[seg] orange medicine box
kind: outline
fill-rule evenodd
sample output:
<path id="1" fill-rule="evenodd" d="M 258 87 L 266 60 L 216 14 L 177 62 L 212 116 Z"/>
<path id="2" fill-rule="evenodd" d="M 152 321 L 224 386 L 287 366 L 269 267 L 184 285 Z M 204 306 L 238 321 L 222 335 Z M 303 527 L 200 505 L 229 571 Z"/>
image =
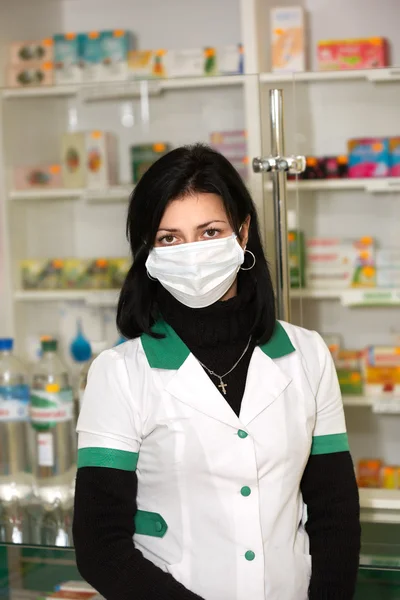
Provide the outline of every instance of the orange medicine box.
<path id="1" fill-rule="evenodd" d="M 367 366 L 365 369 L 365 392 L 367 396 L 377 396 L 381 394 L 390 395 L 388 394 L 396 395 L 400 395 L 400 367 L 375 367 Z"/>
<path id="2" fill-rule="evenodd" d="M 359 461 L 358 465 L 357 474 L 357 479 L 359 487 L 364 488 L 379 488 L 381 483 L 381 479 L 382 461 L 377 459 L 364 459 Z"/>

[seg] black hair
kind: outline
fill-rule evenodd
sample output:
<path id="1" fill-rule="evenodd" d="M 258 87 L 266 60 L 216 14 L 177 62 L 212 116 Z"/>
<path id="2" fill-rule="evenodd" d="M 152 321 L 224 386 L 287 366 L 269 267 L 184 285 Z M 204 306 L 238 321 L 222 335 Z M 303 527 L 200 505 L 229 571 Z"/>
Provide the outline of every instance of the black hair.
<path id="1" fill-rule="evenodd" d="M 158 283 L 148 277 L 145 264 L 149 253 L 153 246 L 162 216 L 167 206 L 172 200 L 181 198 L 190 193 L 217 193 L 222 199 L 233 230 L 240 237 L 239 228 L 249 214 L 251 218 L 247 249 L 253 253 L 256 260 L 254 268 L 246 273 L 255 284 L 256 296 L 255 302 L 256 308 L 255 324 L 252 333 L 260 343 L 264 343 L 270 339 L 275 326 L 275 301 L 273 287 L 267 262 L 263 250 L 255 205 L 241 177 L 232 165 L 224 156 L 205 145 L 197 144 L 177 148 L 164 155 L 151 166 L 141 178 L 131 195 L 128 213 L 126 231 L 133 258 L 133 263 L 127 275 L 120 294 L 117 312 L 117 326 L 121 334 L 128 339 L 137 337 L 144 333 L 157 337 L 150 329 L 159 316 L 156 297 Z"/>

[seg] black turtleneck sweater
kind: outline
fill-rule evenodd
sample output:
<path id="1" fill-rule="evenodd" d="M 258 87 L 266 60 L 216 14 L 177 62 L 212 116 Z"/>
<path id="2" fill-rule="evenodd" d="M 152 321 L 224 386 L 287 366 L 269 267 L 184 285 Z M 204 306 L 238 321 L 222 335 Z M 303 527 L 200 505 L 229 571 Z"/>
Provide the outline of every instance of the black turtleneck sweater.
<path id="1" fill-rule="evenodd" d="M 134 532 L 134 516 L 136 512 L 137 478 L 135 473 L 111 469 L 85 467 L 78 470 L 75 500 L 74 537 L 78 567 L 82 575 L 108 600 L 202 600 L 145 558 L 134 546 L 132 539 Z M 358 565 L 360 539 L 358 494 L 351 457 L 347 451 L 335 454 L 311 456 L 302 478 L 301 489 L 308 511 L 307 531 L 309 535 L 312 560 L 312 572 L 309 594 L 310 600 L 349 600 L 353 598 Z M 251 336 L 255 311 L 254 289 L 251 284 L 239 290 L 238 296 L 203 309 L 191 309 L 182 305 L 159 285 L 158 292 L 158 305 L 163 318 L 169 323 L 201 363 L 219 375 L 226 374 L 241 356 Z M 251 338 L 249 348 L 234 370 L 223 379 L 227 385 L 225 398 L 235 413 L 239 415 L 249 364 L 256 342 Z M 220 379 L 208 373 L 212 381 L 218 386 Z"/>

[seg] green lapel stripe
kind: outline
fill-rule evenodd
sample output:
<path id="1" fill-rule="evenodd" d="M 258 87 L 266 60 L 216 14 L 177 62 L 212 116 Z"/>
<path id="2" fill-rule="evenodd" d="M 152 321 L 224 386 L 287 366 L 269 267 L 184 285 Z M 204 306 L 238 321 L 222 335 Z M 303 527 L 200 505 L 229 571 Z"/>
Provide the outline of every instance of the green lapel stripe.
<path id="1" fill-rule="evenodd" d="M 286 331 L 279 321 L 276 321 L 275 328 L 272 336 L 269 341 L 262 345 L 260 347 L 263 352 L 272 359 L 280 358 L 289 354 L 295 351 L 295 349 L 290 340 L 288 335 Z"/>
<path id="2" fill-rule="evenodd" d="M 137 466 L 138 458 L 139 454 L 137 453 L 127 451 L 97 447 L 90 447 L 88 448 L 83 448 L 78 450 L 78 468 L 87 467 L 101 467 L 117 469 L 127 471 L 135 471 Z"/>
<path id="3" fill-rule="evenodd" d="M 141 335 L 141 342 L 149 364 L 151 368 L 173 370 L 178 370 L 189 356 L 190 351 L 174 330 L 165 321 L 160 320 L 153 326 L 152 330 L 156 333 L 166 336 L 160 339 L 154 338 L 146 334 Z M 282 325 L 277 321 L 271 338 L 268 342 L 260 346 L 261 350 L 272 359 L 280 358 L 295 351 L 287 333 Z"/>
<path id="4" fill-rule="evenodd" d="M 178 370 L 186 360 L 190 353 L 188 348 L 172 328 L 164 321 L 160 320 L 153 326 L 152 330 L 156 333 L 162 334 L 166 337 L 159 339 L 154 338 L 144 333 L 141 338 L 142 345 L 148 361 L 151 368 L 175 370 Z"/>
<path id="5" fill-rule="evenodd" d="M 161 538 L 164 537 L 167 531 L 168 527 L 166 522 L 160 514 L 144 511 L 138 510 L 136 514 L 134 519 L 135 525 L 135 534 L 146 535 L 148 536 Z"/>
<path id="6" fill-rule="evenodd" d="M 317 436 L 313 437 L 311 452 L 311 455 L 331 454 L 334 453 L 349 451 L 349 446 L 347 433 L 343 433 L 339 434 L 333 434 L 329 435 Z"/>

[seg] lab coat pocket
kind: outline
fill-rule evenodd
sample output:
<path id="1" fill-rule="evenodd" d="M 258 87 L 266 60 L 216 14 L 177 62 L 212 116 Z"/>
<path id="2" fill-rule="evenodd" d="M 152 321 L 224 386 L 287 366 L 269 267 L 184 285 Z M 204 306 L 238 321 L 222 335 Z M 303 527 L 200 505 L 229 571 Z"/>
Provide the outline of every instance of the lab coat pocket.
<path id="1" fill-rule="evenodd" d="M 265 576 L 266 586 L 266 597 L 270 600 L 307 600 L 311 573 L 311 555 L 300 553 L 295 553 L 290 549 L 286 550 L 270 551 L 265 557 L 266 572 Z"/>

